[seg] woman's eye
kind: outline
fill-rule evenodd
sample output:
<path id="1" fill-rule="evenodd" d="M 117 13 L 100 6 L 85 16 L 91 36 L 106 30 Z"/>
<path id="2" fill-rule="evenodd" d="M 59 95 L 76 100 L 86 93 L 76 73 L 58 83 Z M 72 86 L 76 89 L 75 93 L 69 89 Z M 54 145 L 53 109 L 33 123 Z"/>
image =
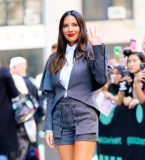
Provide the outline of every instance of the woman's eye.
<path id="1" fill-rule="evenodd" d="M 66 28 L 67 26 L 68 25 L 63 25 L 63 28 Z"/>
<path id="2" fill-rule="evenodd" d="M 77 26 L 77 24 L 73 24 L 73 26 Z"/>

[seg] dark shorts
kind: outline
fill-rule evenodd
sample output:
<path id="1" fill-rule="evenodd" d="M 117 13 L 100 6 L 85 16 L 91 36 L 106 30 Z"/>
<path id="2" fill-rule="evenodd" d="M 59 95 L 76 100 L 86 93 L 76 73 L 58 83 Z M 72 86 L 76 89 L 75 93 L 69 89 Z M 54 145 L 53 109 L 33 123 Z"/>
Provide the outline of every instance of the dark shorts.
<path id="1" fill-rule="evenodd" d="M 85 104 L 77 100 L 71 98 L 65 97 L 67 98 L 62 98 L 56 105 L 53 112 L 53 125 L 54 143 L 57 144 L 74 144 L 76 140 L 77 141 L 98 141 L 98 116 L 96 110 L 92 107 Z M 80 114 L 79 112 L 75 112 L 75 110 L 79 110 L 80 107 L 81 109 Z M 84 134 L 81 134 L 81 130 L 82 132 Z M 75 113 L 79 113 L 78 115 Z M 92 128 L 93 126 L 94 128 L 94 129 Z M 78 134 L 75 133 L 78 132 Z M 82 111 L 82 115 L 81 113 Z"/>

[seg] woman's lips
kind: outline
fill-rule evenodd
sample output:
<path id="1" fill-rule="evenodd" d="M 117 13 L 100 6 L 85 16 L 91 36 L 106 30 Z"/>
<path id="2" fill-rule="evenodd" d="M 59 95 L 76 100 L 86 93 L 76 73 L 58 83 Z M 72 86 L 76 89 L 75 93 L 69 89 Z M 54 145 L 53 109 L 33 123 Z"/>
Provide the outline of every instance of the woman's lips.
<path id="1" fill-rule="evenodd" d="M 72 37 L 76 34 L 68 34 L 69 37 Z"/>

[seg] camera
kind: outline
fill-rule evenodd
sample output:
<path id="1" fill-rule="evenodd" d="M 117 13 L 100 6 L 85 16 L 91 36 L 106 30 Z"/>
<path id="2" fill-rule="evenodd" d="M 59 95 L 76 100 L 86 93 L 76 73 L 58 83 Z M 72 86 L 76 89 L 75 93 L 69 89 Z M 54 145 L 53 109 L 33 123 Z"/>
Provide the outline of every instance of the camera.
<path id="1" fill-rule="evenodd" d="M 130 76 L 130 74 L 129 70 L 123 70 L 122 73 L 123 77 Z"/>
<path id="2" fill-rule="evenodd" d="M 131 54 L 131 50 L 124 50 L 123 53 L 124 56 L 129 56 Z"/>

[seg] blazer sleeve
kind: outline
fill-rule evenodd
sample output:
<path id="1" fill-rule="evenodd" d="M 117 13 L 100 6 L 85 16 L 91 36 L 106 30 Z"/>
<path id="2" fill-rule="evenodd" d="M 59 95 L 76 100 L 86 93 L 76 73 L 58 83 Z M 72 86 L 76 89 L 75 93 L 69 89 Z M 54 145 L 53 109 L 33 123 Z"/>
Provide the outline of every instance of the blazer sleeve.
<path id="1" fill-rule="evenodd" d="M 49 65 L 50 60 L 49 58 L 44 68 L 44 71 L 43 72 L 41 81 L 39 90 L 43 92 L 52 91 L 53 91 L 52 78 L 51 74 L 47 66 Z"/>
<path id="2" fill-rule="evenodd" d="M 88 60 L 88 61 L 92 75 L 92 81 L 93 91 L 97 90 L 104 86 L 108 81 L 111 78 L 109 78 L 111 73 L 112 67 L 109 65 L 107 57 L 105 51 L 105 45 L 103 44 L 101 45 L 92 46 L 93 51 L 94 55 L 94 60 Z"/>
<path id="3" fill-rule="evenodd" d="M 53 106 L 55 95 L 56 94 L 52 91 L 49 91 L 45 94 L 47 94 L 47 107 L 45 120 L 43 129 L 44 131 L 49 130 L 53 131 L 52 122 L 52 112 Z"/>
<path id="4" fill-rule="evenodd" d="M 42 74 L 42 79 L 41 81 L 39 90 L 43 92 L 46 92 L 47 98 L 47 107 L 45 120 L 43 129 L 44 131 L 48 130 L 52 130 L 52 112 L 53 106 L 55 95 L 55 94 L 52 83 L 52 76 L 47 66 L 49 65 L 50 60 L 49 58 L 44 68 L 43 75 Z"/>

